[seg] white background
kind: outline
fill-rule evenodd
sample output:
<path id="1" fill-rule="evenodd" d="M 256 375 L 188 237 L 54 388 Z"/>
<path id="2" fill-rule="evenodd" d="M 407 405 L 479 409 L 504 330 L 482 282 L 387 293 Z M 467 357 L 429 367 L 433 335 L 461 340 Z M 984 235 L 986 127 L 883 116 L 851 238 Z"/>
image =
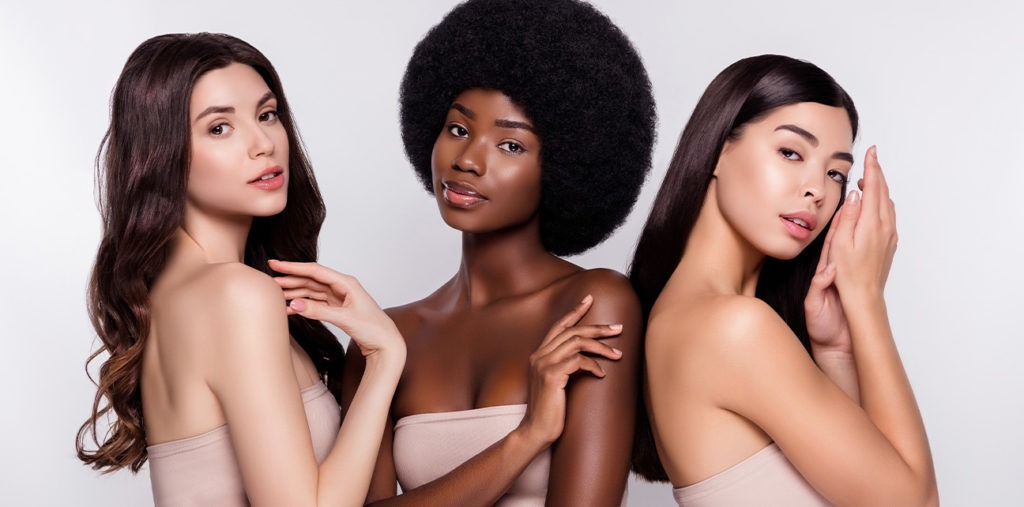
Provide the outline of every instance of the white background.
<path id="1" fill-rule="evenodd" d="M 96 344 L 84 307 L 86 282 L 101 230 L 93 193 L 93 159 L 107 123 L 109 95 L 126 56 L 145 38 L 167 32 L 219 31 L 239 36 L 262 50 L 278 67 L 330 210 L 321 237 L 322 262 L 358 276 L 384 307 L 424 296 L 451 275 L 458 264 L 459 236 L 445 226 L 403 156 L 397 118 L 397 86 L 415 42 L 452 7 L 451 0 L 286 6 L 282 3 L 227 0 L 220 2 L 39 2 L 0 6 L 0 193 L 2 290 L 0 294 L 0 505 L 146 505 L 151 503 L 147 474 L 101 476 L 79 464 L 74 455 L 74 435 L 88 414 L 94 392 L 82 365 Z M 831 73 L 852 95 L 861 113 L 862 130 L 855 148 L 859 161 L 868 146 L 876 142 L 898 205 L 901 242 L 887 294 L 895 333 L 929 433 L 943 502 L 947 505 L 1022 505 L 1024 406 L 1021 276 L 1023 215 L 1016 201 L 1023 182 L 1024 9 L 1016 2 L 867 2 L 834 4 L 814 1 L 676 2 L 594 2 L 627 32 L 645 60 L 655 90 L 659 121 L 653 172 L 629 221 L 608 242 L 573 260 L 584 266 L 624 269 L 681 129 L 704 87 L 718 71 L 743 56 L 773 52 L 811 60 Z M 630 505 L 672 505 L 669 486 L 631 483 Z"/>

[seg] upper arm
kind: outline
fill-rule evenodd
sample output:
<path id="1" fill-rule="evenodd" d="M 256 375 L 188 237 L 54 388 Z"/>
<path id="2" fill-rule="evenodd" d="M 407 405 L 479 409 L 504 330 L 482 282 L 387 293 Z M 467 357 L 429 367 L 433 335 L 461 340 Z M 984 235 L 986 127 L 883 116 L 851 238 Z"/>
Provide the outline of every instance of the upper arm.
<path id="1" fill-rule="evenodd" d="M 721 406 L 750 420 L 768 434 L 802 475 L 830 501 L 864 499 L 864 494 L 886 488 L 879 486 L 905 476 L 906 465 L 894 448 L 868 417 L 866 413 L 820 371 L 789 329 L 766 304 L 749 300 L 728 313 L 734 317 L 718 328 L 722 331 L 707 349 L 712 360 L 724 366 L 722 376 L 713 385 L 720 387 L 713 395 Z"/>
<path id="2" fill-rule="evenodd" d="M 393 497 L 397 494 L 397 480 L 394 467 L 392 450 L 393 436 L 393 422 L 389 414 L 384 429 L 378 455 L 366 498 L 367 503 Z M 365 367 L 365 361 L 358 347 L 354 343 L 350 343 L 346 356 L 343 376 L 342 395 L 343 415 L 347 416 L 347 410 L 359 386 Z"/>
<path id="3" fill-rule="evenodd" d="M 269 277 L 243 266 L 221 267 L 206 280 L 202 296 L 206 307 L 196 317 L 204 334 L 203 341 L 209 349 L 211 361 L 206 372 L 207 380 L 224 412 L 247 495 L 254 505 L 315 505 L 317 467 L 299 389 L 291 359 L 287 319 L 280 289 Z"/>
<path id="4" fill-rule="evenodd" d="M 602 379 L 584 372 L 575 374 L 567 388 L 567 412 L 564 432 L 552 447 L 552 461 L 547 501 L 549 505 L 619 505 L 627 481 L 632 449 L 643 335 L 641 311 L 638 300 L 627 279 L 620 274 L 607 270 L 596 270 L 589 273 L 588 279 L 578 295 L 580 299 L 589 292 L 595 301 L 580 324 L 623 324 L 621 335 L 601 340 L 623 352 L 619 360 L 597 359 L 607 375 Z"/>

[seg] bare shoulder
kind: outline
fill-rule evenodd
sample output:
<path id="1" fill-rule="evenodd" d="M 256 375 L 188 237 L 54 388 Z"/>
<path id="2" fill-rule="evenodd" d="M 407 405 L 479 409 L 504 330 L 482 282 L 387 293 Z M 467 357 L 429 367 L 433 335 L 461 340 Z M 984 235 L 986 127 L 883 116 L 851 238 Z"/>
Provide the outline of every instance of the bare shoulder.
<path id="1" fill-rule="evenodd" d="M 671 357 L 679 354 L 698 357 L 703 361 L 713 361 L 724 366 L 733 365 L 739 366 L 765 352 L 778 349 L 780 344 L 796 345 L 801 352 L 802 348 L 792 332 L 781 318 L 768 304 L 757 298 L 735 295 L 721 295 L 687 300 L 682 308 L 660 308 L 652 314 L 648 324 L 647 341 L 649 352 L 654 352 L 654 357 Z M 785 345 L 782 350 L 798 350 Z"/>
<path id="2" fill-rule="evenodd" d="M 627 277 L 617 271 L 605 268 L 580 270 L 568 277 L 559 294 L 572 300 L 571 303 L 576 303 L 588 294 L 594 297 L 594 310 L 609 306 L 629 311 L 639 311 L 639 300 Z"/>
<path id="3" fill-rule="evenodd" d="M 285 304 L 280 287 L 268 275 L 241 263 L 219 263 L 202 267 L 172 287 L 168 287 L 162 299 L 166 300 L 164 321 L 178 329 L 183 341 L 203 343 L 211 343 L 211 338 L 237 336 L 236 330 L 271 329 L 283 326 L 287 329 Z"/>

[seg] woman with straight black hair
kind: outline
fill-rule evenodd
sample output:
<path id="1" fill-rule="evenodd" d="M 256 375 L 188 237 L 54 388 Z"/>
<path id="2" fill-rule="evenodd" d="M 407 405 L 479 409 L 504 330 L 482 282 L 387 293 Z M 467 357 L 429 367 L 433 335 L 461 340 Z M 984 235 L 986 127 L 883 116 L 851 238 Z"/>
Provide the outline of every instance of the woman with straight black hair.
<path id="1" fill-rule="evenodd" d="M 936 483 L 925 430 L 890 331 L 883 292 L 897 240 L 894 209 L 874 146 L 867 151 L 860 196 L 855 190 L 844 200 L 859 119 L 852 100 L 829 75 L 810 63 L 774 54 L 736 61 L 715 78 L 703 95 L 685 129 L 637 247 L 630 276 L 647 318 L 645 395 L 650 425 L 641 424 L 634 468 L 648 479 L 672 481 L 679 505 L 924 505 L 937 503 Z"/>

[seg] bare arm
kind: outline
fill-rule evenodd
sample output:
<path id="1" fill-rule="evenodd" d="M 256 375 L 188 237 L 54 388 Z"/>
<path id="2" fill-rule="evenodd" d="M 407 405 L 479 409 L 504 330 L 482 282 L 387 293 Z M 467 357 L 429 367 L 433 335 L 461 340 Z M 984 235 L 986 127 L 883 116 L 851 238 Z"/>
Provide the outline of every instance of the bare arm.
<path id="1" fill-rule="evenodd" d="M 359 487 L 359 469 L 369 469 L 376 452 L 375 437 L 381 433 L 390 394 L 386 378 L 397 377 L 395 365 L 382 361 L 377 370 L 381 380 L 374 390 L 365 394 L 360 404 L 368 420 L 360 426 L 343 427 L 339 434 L 339 441 L 322 464 L 317 465 L 291 356 L 285 307 L 281 304 L 281 291 L 271 278 L 238 264 L 220 269 L 223 281 L 206 302 L 207 309 L 200 318 L 209 335 L 210 358 L 215 358 L 207 369 L 207 382 L 220 403 L 225 415 L 247 495 L 252 505 L 360 505 L 366 485 Z"/>
<path id="2" fill-rule="evenodd" d="M 864 198 L 860 201 L 854 193 L 844 206 L 832 244 L 832 254 L 836 261 L 836 283 L 849 323 L 853 354 L 859 380 L 860 406 L 844 395 L 800 354 L 789 331 L 773 316 L 763 315 L 750 322 L 755 325 L 740 332 L 758 339 L 743 340 L 748 352 L 734 356 L 736 380 L 745 387 L 725 396 L 728 408 L 751 419 L 774 439 L 801 473 L 829 500 L 840 505 L 937 505 L 937 494 L 933 466 L 923 423 L 892 336 L 882 293 L 896 244 L 895 216 L 880 167 L 872 149 L 865 162 Z"/>
<path id="3" fill-rule="evenodd" d="M 508 435 L 439 479 L 405 492 L 400 496 L 387 497 L 394 494 L 394 465 L 389 456 L 380 458 L 369 498 L 371 505 L 436 505 L 489 506 L 494 504 L 514 482 L 536 456 L 545 449 L 562 433 L 565 417 L 565 388 L 572 373 L 583 370 L 600 377 L 604 377 L 604 370 L 595 360 L 581 352 L 617 359 L 621 354 L 596 339 L 619 334 L 619 329 L 594 325 L 576 325 L 590 307 L 592 299 L 588 298 L 554 326 L 539 348 L 531 357 L 531 377 L 527 412 L 522 423 Z"/>
<path id="4" fill-rule="evenodd" d="M 603 341 L 624 353 L 618 361 L 599 360 L 607 376 L 602 379 L 587 377 L 577 379 L 567 388 L 568 406 L 565 431 L 553 447 L 551 471 L 546 506 L 620 506 L 628 478 L 636 414 L 642 334 L 640 305 L 626 277 L 611 271 L 601 270 L 588 288 L 596 301 L 582 323 L 618 323 L 623 325 L 622 334 Z"/>

